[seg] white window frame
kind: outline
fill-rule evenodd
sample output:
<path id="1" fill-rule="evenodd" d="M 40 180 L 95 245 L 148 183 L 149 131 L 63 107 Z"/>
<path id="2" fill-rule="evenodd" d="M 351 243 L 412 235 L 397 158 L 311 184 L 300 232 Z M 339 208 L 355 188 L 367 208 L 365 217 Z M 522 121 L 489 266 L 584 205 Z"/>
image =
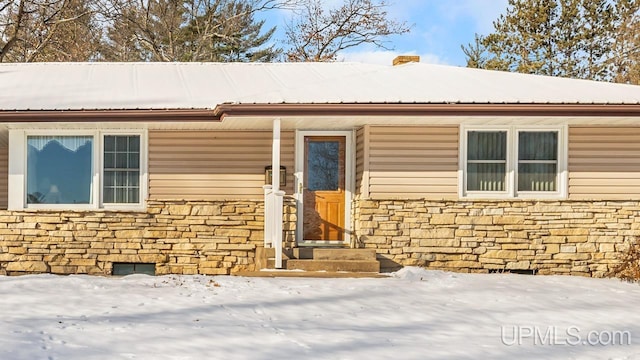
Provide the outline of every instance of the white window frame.
<path id="1" fill-rule="evenodd" d="M 148 173 L 147 169 L 148 165 L 148 143 L 147 136 L 148 132 L 145 130 L 111 130 L 99 132 L 100 139 L 99 146 L 100 151 L 99 158 L 100 156 L 99 196 L 99 208 L 118 210 L 136 210 L 145 208 L 148 191 Z M 140 169 L 139 190 L 139 203 L 110 203 L 106 204 L 103 202 L 104 170 L 104 137 L 109 135 L 118 136 L 125 136 L 140 135 L 140 160 L 139 165 Z"/>
<path id="2" fill-rule="evenodd" d="M 551 126 L 517 125 L 479 126 L 461 125 L 460 130 L 459 177 L 459 197 L 473 199 L 499 199 L 512 198 L 535 199 L 566 199 L 568 191 L 568 173 L 567 168 L 568 158 L 568 128 L 566 124 Z M 523 132 L 544 132 L 551 131 L 558 133 L 558 147 L 557 184 L 556 191 L 517 191 L 518 161 L 518 133 Z M 469 131 L 481 131 L 492 132 L 503 131 L 507 133 L 507 145 L 506 168 L 505 191 L 501 192 L 487 191 L 467 191 L 467 147 L 468 135 Z"/>
<path id="3" fill-rule="evenodd" d="M 76 130 L 58 129 L 36 130 L 9 129 L 9 179 L 8 210 L 36 209 L 43 210 L 95 210 L 99 209 L 112 210 L 123 210 L 138 211 L 146 209 L 146 201 L 148 194 L 148 133 L 146 129 L 98 130 Z M 92 198 L 90 204 L 27 204 L 26 184 L 27 178 L 27 136 L 92 136 Z M 104 139 L 105 135 L 140 135 L 140 198 L 138 203 L 118 204 L 103 204 L 103 183 Z"/>

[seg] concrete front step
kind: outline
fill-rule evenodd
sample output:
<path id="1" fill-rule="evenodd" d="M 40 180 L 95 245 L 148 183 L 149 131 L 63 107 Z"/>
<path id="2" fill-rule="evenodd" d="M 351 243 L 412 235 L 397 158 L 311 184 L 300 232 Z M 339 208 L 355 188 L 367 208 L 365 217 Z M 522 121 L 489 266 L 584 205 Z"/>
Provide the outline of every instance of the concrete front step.
<path id="1" fill-rule="evenodd" d="M 264 269 L 276 269 L 275 264 L 275 259 L 271 258 L 269 259 L 267 259 L 266 266 Z M 287 263 L 291 260 L 283 258 L 282 263 L 282 269 L 288 270 L 287 269 Z"/>
<path id="2" fill-rule="evenodd" d="M 343 260 L 366 261 L 376 261 L 376 249 L 342 249 L 320 248 L 316 248 L 313 252 L 313 260 Z"/>
<path id="3" fill-rule="evenodd" d="M 339 272 L 337 271 L 356 272 L 380 272 L 380 264 L 378 261 L 362 260 L 316 260 L 307 259 L 303 260 L 295 259 L 289 259 L 286 264 L 286 270 L 320 271 Z"/>
<path id="4" fill-rule="evenodd" d="M 282 270 L 295 270 L 318 271 L 343 271 L 366 272 L 379 272 L 380 268 L 379 262 L 375 260 L 325 260 L 303 259 L 283 259 L 282 264 Z M 264 269 L 276 269 L 275 264 L 275 259 L 268 259 Z"/>
<path id="5" fill-rule="evenodd" d="M 324 248 L 295 248 L 293 249 L 286 249 L 283 254 L 282 270 L 301 270 L 313 272 L 349 272 L 380 273 L 380 264 L 376 259 L 376 253 L 375 249 Z M 259 269 L 275 269 L 275 249 L 267 248 L 260 251 Z"/>
<path id="6" fill-rule="evenodd" d="M 373 272 L 341 272 L 319 271 L 280 270 L 262 270 L 260 271 L 243 271 L 233 272 L 230 274 L 234 276 L 257 277 L 270 277 L 274 278 L 279 277 L 314 278 L 388 278 L 388 275 L 385 275 Z"/>
<path id="7" fill-rule="evenodd" d="M 300 248 L 294 248 L 291 253 L 289 258 L 296 259 L 334 260 L 376 260 L 376 253 L 375 249 L 362 249 L 340 248 L 317 248 L 304 247 Z"/>
<path id="8" fill-rule="evenodd" d="M 294 248 L 292 251 L 292 257 L 290 258 L 301 259 L 313 259 L 313 255 L 315 250 L 317 250 L 315 248 L 307 247 L 297 247 L 299 248 Z"/>

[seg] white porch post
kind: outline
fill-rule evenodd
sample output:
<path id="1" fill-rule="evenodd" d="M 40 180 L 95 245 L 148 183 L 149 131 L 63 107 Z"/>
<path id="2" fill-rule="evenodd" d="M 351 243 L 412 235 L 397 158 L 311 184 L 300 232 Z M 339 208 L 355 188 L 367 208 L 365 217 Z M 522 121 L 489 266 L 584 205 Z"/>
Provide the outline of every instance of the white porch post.
<path id="1" fill-rule="evenodd" d="M 272 227 L 273 225 L 273 221 L 272 217 L 274 212 L 273 207 L 274 206 L 272 186 L 270 185 L 263 185 L 264 195 L 264 247 L 269 248 L 273 247 L 273 241 L 272 237 L 273 233 Z"/>
<path id="2" fill-rule="evenodd" d="M 273 131 L 272 154 L 272 188 L 275 193 L 280 190 L 279 186 L 280 182 L 280 171 L 279 173 L 280 165 L 280 141 L 281 136 L 280 131 L 280 119 L 274 119 L 273 124 Z"/>
<path id="3" fill-rule="evenodd" d="M 275 268 L 282 268 L 282 250 L 283 210 L 283 197 L 285 192 L 280 190 L 280 154 L 281 132 L 281 122 L 279 118 L 273 120 L 272 165 L 272 192 L 273 196 L 271 198 L 273 202 L 272 207 L 273 213 L 270 217 L 273 221 L 271 226 L 272 236 L 271 234 L 272 245 L 275 249 Z"/>

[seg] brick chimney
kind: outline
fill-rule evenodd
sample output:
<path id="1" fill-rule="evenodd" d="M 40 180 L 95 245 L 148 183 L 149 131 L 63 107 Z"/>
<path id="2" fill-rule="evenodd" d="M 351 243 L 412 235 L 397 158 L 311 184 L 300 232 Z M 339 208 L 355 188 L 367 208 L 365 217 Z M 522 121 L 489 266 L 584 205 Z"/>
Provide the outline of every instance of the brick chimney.
<path id="1" fill-rule="evenodd" d="M 408 55 L 401 55 L 396 57 L 393 61 L 393 66 L 401 65 L 413 62 L 420 62 L 420 56 Z"/>

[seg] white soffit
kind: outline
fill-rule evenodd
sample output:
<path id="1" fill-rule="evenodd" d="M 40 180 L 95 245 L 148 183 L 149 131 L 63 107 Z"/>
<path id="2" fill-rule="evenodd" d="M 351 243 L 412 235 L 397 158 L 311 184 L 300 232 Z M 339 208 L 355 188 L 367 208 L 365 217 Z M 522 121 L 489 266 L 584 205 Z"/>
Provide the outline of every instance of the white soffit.
<path id="1" fill-rule="evenodd" d="M 293 104 L 388 103 L 435 104 L 451 103 L 486 104 L 640 104 L 640 86 L 617 84 L 418 63 L 390 66 L 350 63 L 34 63 L 22 64 L 0 64 L 0 111 L 29 110 L 63 110 L 212 109 L 222 103 L 265 104 Z"/>

